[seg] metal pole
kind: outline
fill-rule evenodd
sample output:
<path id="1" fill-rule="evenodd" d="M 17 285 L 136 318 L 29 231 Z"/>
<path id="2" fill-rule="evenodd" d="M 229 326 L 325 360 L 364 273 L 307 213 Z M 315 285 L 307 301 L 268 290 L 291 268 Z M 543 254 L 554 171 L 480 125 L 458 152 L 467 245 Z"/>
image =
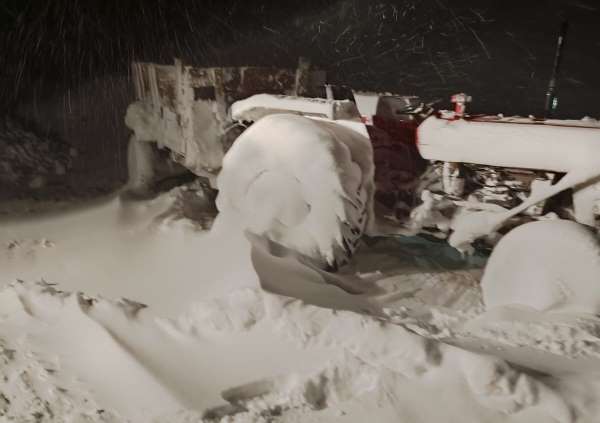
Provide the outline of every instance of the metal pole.
<path id="1" fill-rule="evenodd" d="M 548 118 L 552 116 L 553 112 L 556 110 L 558 103 L 558 98 L 555 94 L 557 78 L 562 57 L 562 51 L 568 27 L 568 21 L 566 20 L 562 22 L 562 23 L 558 39 L 554 61 L 553 70 L 546 94 L 546 98 L 544 110 L 544 118 Z"/>

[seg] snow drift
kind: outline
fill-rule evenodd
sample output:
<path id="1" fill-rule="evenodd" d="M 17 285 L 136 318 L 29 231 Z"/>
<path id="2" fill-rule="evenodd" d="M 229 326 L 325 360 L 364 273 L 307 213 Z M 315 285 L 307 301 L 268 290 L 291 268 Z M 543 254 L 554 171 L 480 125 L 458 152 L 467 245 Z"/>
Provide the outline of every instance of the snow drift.
<path id="1" fill-rule="evenodd" d="M 445 270 L 444 257 L 454 250 L 446 246 L 408 237 L 383 241 L 359 251 L 356 261 L 335 275 L 306 262 L 266 237 L 250 234 L 251 244 L 241 238 L 235 213 L 222 213 L 209 235 L 171 211 L 176 190 L 151 201 L 124 204 L 115 198 L 69 214 L 3 221 L 0 227 L 0 285 L 0 406 L 0 415 L 16 421 L 182 422 L 313 421 L 327 422 L 406 421 L 421 423 L 444 421 L 507 423 L 595 422 L 600 409 L 600 385 L 597 371 L 600 361 L 600 320 L 591 314 L 563 314 L 511 308 L 500 304 L 489 310 L 483 308 L 478 269 Z M 132 300 L 109 300 L 96 294 L 117 298 L 124 295 Z M 18 282 L 14 279 L 43 280 L 47 283 Z M 278 288 L 280 296 L 260 290 Z"/>

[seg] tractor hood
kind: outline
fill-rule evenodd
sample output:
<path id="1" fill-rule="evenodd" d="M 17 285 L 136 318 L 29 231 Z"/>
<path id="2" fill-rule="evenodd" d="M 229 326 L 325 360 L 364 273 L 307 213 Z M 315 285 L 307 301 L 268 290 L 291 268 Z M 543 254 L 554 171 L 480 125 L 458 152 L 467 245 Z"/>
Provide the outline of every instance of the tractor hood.
<path id="1" fill-rule="evenodd" d="M 453 162 L 461 162 L 506 167 L 536 169 L 559 172 L 569 172 L 600 158 L 600 122 L 593 120 L 552 120 L 538 121 L 526 118 L 503 118 L 495 116 L 471 117 L 460 119 L 432 116 L 419 125 L 417 142 L 420 153 L 426 159 Z"/>

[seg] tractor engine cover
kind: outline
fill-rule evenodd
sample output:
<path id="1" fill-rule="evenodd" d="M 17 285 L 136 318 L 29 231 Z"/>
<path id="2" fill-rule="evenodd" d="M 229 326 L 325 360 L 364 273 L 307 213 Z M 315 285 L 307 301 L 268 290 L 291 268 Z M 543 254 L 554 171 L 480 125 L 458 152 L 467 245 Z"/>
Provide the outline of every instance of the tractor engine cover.
<path id="1" fill-rule="evenodd" d="M 475 117 L 463 119 L 456 119 L 431 116 L 419 126 L 417 134 L 418 151 L 425 159 L 437 161 L 483 164 L 493 166 L 543 170 L 566 173 L 591 163 L 600 156 L 600 127 L 585 126 L 585 121 L 540 121 L 524 118 Z"/>

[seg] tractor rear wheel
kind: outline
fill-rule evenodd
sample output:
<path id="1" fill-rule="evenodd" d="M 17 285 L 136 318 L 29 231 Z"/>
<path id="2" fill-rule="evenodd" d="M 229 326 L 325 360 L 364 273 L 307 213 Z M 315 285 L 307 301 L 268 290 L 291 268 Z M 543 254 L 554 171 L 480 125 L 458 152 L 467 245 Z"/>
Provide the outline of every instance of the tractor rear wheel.
<path id="1" fill-rule="evenodd" d="M 311 259 L 320 267 L 334 269 L 348 262 L 357 248 L 371 216 L 373 189 L 372 150 L 368 139 L 350 129 L 325 121 L 318 121 L 301 116 L 280 114 L 264 117 L 244 132 L 225 156 L 218 180 L 219 193 L 216 204 L 222 214 L 229 214 L 248 231 L 267 238 Z"/>

